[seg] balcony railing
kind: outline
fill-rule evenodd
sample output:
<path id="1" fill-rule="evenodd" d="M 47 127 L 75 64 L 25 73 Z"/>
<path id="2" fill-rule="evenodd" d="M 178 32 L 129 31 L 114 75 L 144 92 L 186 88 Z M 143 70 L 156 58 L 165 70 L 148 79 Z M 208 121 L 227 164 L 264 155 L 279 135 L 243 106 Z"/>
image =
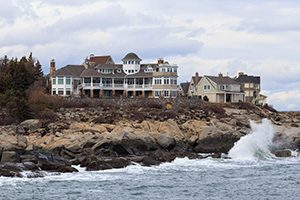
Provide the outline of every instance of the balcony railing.
<path id="1" fill-rule="evenodd" d="M 81 89 L 85 87 L 97 87 L 104 88 L 117 89 L 115 88 L 122 89 L 147 89 L 152 88 L 152 84 L 129 84 L 131 85 L 125 84 L 110 84 L 94 83 L 83 83 L 79 85 L 78 88 Z"/>

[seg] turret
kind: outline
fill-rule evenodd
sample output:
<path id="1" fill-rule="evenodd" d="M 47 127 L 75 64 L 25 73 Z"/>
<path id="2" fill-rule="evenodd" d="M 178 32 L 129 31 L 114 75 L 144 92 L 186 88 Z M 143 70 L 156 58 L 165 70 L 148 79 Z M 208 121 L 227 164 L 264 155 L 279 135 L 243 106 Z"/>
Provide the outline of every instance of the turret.
<path id="1" fill-rule="evenodd" d="M 128 53 L 122 60 L 123 62 L 123 69 L 124 73 L 129 74 L 134 74 L 139 72 L 140 70 L 141 63 L 142 59 L 139 58 L 136 54 L 131 52 L 132 53 Z"/>

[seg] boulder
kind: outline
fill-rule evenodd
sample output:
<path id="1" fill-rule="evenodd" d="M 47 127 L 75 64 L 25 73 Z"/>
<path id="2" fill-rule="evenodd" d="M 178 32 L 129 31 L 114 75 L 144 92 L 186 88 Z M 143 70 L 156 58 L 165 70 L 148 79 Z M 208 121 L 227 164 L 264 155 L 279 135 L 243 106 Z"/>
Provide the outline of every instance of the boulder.
<path id="1" fill-rule="evenodd" d="M 175 147 L 176 143 L 176 141 L 172 136 L 165 134 L 159 134 L 159 135 L 156 139 L 158 144 L 163 148 L 169 150 L 170 150 Z"/>
<path id="2" fill-rule="evenodd" d="M 3 151 L 2 153 L 2 157 L 1 155 L 0 160 L 1 158 L 0 163 L 11 162 L 20 162 L 20 158 L 17 152 L 15 151 Z"/>
<path id="3" fill-rule="evenodd" d="M 292 152 L 289 150 L 278 150 L 274 152 L 275 156 L 278 157 L 291 157 L 292 156 Z"/>
<path id="4" fill-rule="evenodd" d="M 31 119 L 23 121 L 20 125 L 24 128 L 31 131 L 35 131 L 40 128 L 41 128 L 42 124 L 40 120 L 38 119 Z"/>
<path id="5" fill-rule="evenodd" d="M 110 169 L 119 168 L 123 168 L 131 164 L 132 163 L 128 160 L 124 158 L 110 158 L 106 159 L 92 159 L 91 162 L 86 163 L 86 170 L 89 171 L 94 171 Z"/>
<path id="6" fill-rule="evenodd" d="M 22 177 L 22 176 L 19 170 L 14 171 L 14 170 L 4 167 L 6 166 L 0 165 L 0 178 L 1 176 L 8 177 Z"/>
<path id="7" fill-rule="evenodd" d="M 233 147 L 235 142 L 239 140 L 240 137 L 233 133 L 229 133 L 225 134 L 221 133 L 217 133 L 200 139 L 197 141 L 197 145 L 194 148 L 194 152 L 199 153 L 226 153 Z"/>

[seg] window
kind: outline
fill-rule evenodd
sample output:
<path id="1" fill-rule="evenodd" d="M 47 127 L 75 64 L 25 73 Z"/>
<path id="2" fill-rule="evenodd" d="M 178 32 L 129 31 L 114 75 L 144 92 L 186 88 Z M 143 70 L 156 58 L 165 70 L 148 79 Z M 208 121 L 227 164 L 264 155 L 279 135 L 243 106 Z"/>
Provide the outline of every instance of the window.
<path id="1" fill-rule="evenodd" d="M 177 91 L 175 91 L 173 90 L 171 95 L 172 97 L 176 97 L 177 95 Z"/>
<path id="2" fill-rule="evenodd" d="M 64 83 L 64 79 L 62 78 L 58 78 L 58 83 L 59 85 L 63 85 Z"/>
<path id="3" fill-rule="evenodd" d="M 71 95 L 71 91 L 67 89 L 66 91 L 66 95 L 69 96 Z"/>
<path id="4" fill-rule="evenodd" d="M 161 85 L 162 83 L 162 82 L 161 78 L 155 78 L 154 81 L 156 85 Z"/>
<path id="5" fill-rule="evenodd" d="M 53 88 L 52 91 L 52 95 L 56 95 L 56 88 Z"/>
<path id="6" fill-rule="evenodd" d="M 155 97 L 159 97 L 161 95 L 161 91 L 155 91 Z"/>
<path id="7" fill-rule="evenodd" d="M 224 85 L 220 85 L 220 90 L 224 90 L 225 88 L 225 86 Z"/>
<path id="8" fill-rule="evenodd" d="M 136 68 L 135 72 L 139 71 L 137 70 Z"/>
<path id="9" fill-rule="evenodd" d="M 204 85 L 204 90 L 210 90 L 210 85 Z"/>
<path id="10" fill-rule="evenodd" d="M 70 85 L 71 83 L 71 78 L 66 78 L 66 85 Z"/>
<path id="11" fill-rule="evenodd" d="M 52 85 L 56 85 L 56 78 L 53 78 L 52 81 Z"/>
<path id="12" fill-rule="evenodd" d="M 169 96 L 169 91 L 164 91 L 164 96 L 167 97 Z"/>
<path id="13" fill-rule="evenodd" d="M 164 78 L 164 84 L 170 84 L 169 78 L 165 77 Z"/>
<path id="14" fill-rule="evenodd" d="M 58 95 L 64 95 L 64 93 L 63 88 L 59 88 L 58 91 Z"/>

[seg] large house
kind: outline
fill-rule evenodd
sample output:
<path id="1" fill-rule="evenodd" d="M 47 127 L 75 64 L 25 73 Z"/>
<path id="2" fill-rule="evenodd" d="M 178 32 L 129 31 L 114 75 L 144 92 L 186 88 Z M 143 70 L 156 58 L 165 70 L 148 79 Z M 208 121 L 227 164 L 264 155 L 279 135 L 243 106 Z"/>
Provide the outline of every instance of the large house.
<path id="1" fill-rule="evenodd" d="M 245 101 L 248 102 L 250 102 L 259 105 L 266 103 L 266 96 L 261 94 L 261 88 L 260 77 L 258 76 L 250 76 L 241 72 L 239 72 L 237 77 L 233 78 L 236 79 L 234 80 L 240 83 L 241 85 L 242 90 L 245 92 Z"/>
<path id="2" fill-rule="evenodd" d="M 196 73 L 196 75 L 192 77 L 191 82 L 189 88 L 189 96 L 197 96 L 201 99 L 211 102 L 222 103 L 228 103 L 243 102 L 244 100 L 244 93 L 242 90 L 240 83 L 231 78 L 227 76 L 222 76 L 224 75 L 220 74 L 217 76 L 206 76 L 200 77 L 198 73 Z"/>
<path id="3" fill-rule="evenodd" d="M 158 59 L 157 63 L 142 64 L 142 59 L 138 57 L 135 53 L 128 53 L 122 60 L 122 64 L 115 64 L 111 56 L 98 56 L 90 55 L 82 65 L 68 65 L 57 70 L 55 68 L 55 60 L 50 61 L 51 95 L 68 96 L 72 96 L 101 97 L 118 97 L 122 96 L 127 97 L 141 96 L 144 97 L 153 97 L 157 98 L 161 97 L 168 98 L 175 98 L 177 95 L 177 65 L 172 65 L 162 59 Z"/>

